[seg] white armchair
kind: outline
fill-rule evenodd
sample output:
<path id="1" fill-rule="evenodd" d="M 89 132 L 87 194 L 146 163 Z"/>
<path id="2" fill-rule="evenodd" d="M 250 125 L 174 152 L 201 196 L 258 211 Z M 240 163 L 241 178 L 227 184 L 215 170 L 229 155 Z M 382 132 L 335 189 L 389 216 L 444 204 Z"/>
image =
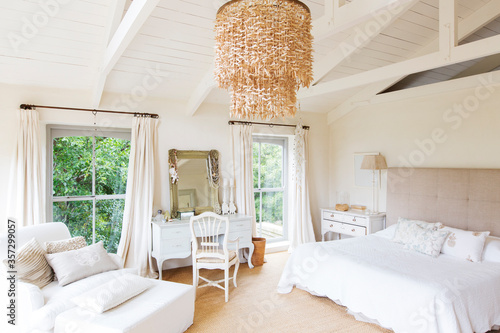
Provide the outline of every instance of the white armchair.
<path id="1" fill-rule="evenodd" d="M 233 240 L 229 240 L 229 219 L 211 212 L 206 212 L 196 216 L 191 217 L 190 224 L 192 239 L 193 282 L 194 288 L 212 286 L 225 290 L 225 301 L 228 302 L 229 280 L 233 279 L 234 286 L 237 287 L 236 278 L 239 266 L 239 260 L 237 251 L 239 248 L 239 238 Z M 221 280 L 213 281 L 203 277 L 199 276 L 199 269 L 220 269 L 225 271 L 225 278 Z M 229 278 L 229 268 L 235 264 L 234 274 L 232 278 Z M 235 251 L 228 250 L 228 243 L 235 243 Z M 198 287 L 199 278 L 208 283 Z M 219 239 L 222 235 L 222 247 Z M 224 288 L 219 284 L 224 281 Z"/>

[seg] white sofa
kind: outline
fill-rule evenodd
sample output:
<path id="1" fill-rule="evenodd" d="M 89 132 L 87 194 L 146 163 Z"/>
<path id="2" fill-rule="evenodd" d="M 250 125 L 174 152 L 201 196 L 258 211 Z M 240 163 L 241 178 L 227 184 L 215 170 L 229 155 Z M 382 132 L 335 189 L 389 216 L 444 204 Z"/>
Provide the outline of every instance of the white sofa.
<path id="1" fill-rule="evenodd" d="M 195 291 L 194 286 L 164 281 L 152 280 L 153 286 L 137 296 L 114 308 L 99 314 L 85 310 L 75 305 L 70 299 L 125 273 L 136 273 L 136 269 L 121 269 L 100 273 L 77 281 L 62 287 L 55 281 L 41 289 L 34 285 L 18 281 L 17 286 L 17 330 L 23 332 L 52 332 L 56 333 L 69 332 L 121 332 L 125 333 L 154 332 L 184 332 L 193 323 L 194 311 Z M 30 227 L 18 228 L 16 236 L 16 249 L 19 250 L 23 245 L 34 237 L 44 247 L 45 242 L 66 239 L 71 237 L 65 224 L 58 222 L 53 222 Z M 7 234 L 3 233 L 0 237 L 0 256 L 2 260 L 6 258 L 7 240 Z M 117 263 L 122 267 L 119 256 L 110 254 Z M 10 325 L 9 330 L 14 329 Z"/>

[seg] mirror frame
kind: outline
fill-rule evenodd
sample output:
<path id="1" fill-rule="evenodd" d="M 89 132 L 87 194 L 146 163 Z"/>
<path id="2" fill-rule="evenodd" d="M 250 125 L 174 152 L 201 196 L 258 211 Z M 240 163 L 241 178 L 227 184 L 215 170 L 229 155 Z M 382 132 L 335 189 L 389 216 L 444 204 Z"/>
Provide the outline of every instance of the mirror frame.
<path id="1" fill-rule="evenodd" d="M 208 178 L 209 182 L 211 198 L 211 203 L 212 211 L 218 214 L 221 214 L 221 207 L 219 201 L 219 192 L 218 194 L 220 176 L 219 171 L 219 152 L 216 150 L 205 151 L 185 150 L 169 149 L 169 173 L 170 195 L 170 213 L 173 218 L 178 218 L 178 206 L 179 202 L 178 197 L 178 184 L 177 161 L 180 159 L 204 159 L 209 161 L 210 173 Z M 195 206 L 195 215 L 204 212 L 202 211 L 197 211 Z"/>

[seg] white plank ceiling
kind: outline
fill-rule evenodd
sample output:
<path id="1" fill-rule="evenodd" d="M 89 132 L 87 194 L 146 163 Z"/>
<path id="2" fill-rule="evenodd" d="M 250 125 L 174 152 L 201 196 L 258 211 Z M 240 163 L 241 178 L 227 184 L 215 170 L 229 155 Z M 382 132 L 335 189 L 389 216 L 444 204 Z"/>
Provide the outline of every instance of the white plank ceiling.
<path id="1" fill-rule="evenodd" d="M 0 0 L 0 82 L 17 85 L 78 89 L 96 93 L 98 103 L 102 93 L 97 85 L 100 79 L 104 80 L 104 92 L 131 94 L 149 80 L 160 83 L 147 91 L 149 96 L 182 101 L 188 105 L 193 99 L 195 107 L 188 114 L 194 114 L 199 105 L 206 103 L 228 105 L 230 94 L 213 86 L 211 76 L 214 54 L 214 19 L 218 8 L 226 1 L 220 0 L 160 0 L 128 44 L 108 74 L 101 72 L 107 46 L 118 26 L 119 21 L 139 2 L 144 4 L 146 0 L 120 0 L 14 0 Z M 356 75 L 439 51 L 439 33 L 440 3 L 448 5 L 453 1 L 445 0 L 404 0 L 399 2 L 406 8 L 389 23 L 374 34 L 362 30 L 369 22 L 381 24 L 376 18 L 380 11 L 362 13 L 362 8 L 375 3 L 364 0 L 348 1 L 339 9 L 350 15 L 349 9 L 358 11 L 360 15 L 350 23 L 335 17 L 331 29 L 323 27 L 330 7 L 336 9 L 334 4 L 344 2 L 332 0 L 309 0 L 304 2 L 310 7 L 315 28 L 323 33 L 315 36 L 314 59 L 324 67 L 332 59 L 336 65 L 326 69 L 322 78 L 317 78 L 315 89 L 326 83 Z M 497 36 L 500 32 L 500 7 L 493 4 L 496 0 L 455 0 L 455 10 L 459 36 L 463 27 L 478 25 L 456 43 L 461 46 Z M 311 95 L 303 88 L 299 94 L 301 110 L 327 113 L 349 101 L 352 106 L 357 99 L 367 100 L 366 92 L 369 85 L 361 80 L 358 85 Z M 497 52 L 487 49 L 474 60 L 469 56 L 467 60 L 424 71 L 398 83 L 393 90 L 406 89 L 420 85 L 450 80 L 480 62 L 485 56 L 500 52 L 500 45 Z M 361 43 L 354 53 L 341 59 L 333 59 L 333 54 L 355 38 L 357 33 Z M 386 89 L 387 85 L 371 83 L 372 96 Z M 81 107 L 98 107 L 89 99 L 89 104 Z M 385 4 L 396 0 L 385 0 Z"/>

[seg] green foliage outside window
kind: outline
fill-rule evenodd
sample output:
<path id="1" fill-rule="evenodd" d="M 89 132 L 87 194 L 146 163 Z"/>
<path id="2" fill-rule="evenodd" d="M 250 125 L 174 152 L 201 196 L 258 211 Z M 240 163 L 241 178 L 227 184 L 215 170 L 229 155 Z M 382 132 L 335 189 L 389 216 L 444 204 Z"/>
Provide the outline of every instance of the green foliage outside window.
<path id="1" fill-rule="evenodd" d="M 283 146 L 274 144 L 253 142 L 253 177 L 254 189 L 279 188 L 283 188 Z M 280 225 L 283 225 L 283 192 L 267 192 L 263 189 L 262 194 L 262 211 L 260 210 L 261 200 L 261 193 L 257 192 L 254 194 L 256 213 L 256 220 L 261 222 L 261 216 L 263 222 L 268 222 Z M 260 148 L 260 164 L 259 161 L 259 146 Z M 259 167 L 260 169 L 260 177 L 259 174 Z"/>
<path id="2" fill-rule="evenodd" d="M 53 220 L 66 223 L 72 236 L 84 236 L 88 244 L 92 244 L 93 234 L 93 195 L 114 195 L 125 194 L 130 147 L 130 141 L 121 139 L 105 137 L 95 137 L 95 191 L 93 191 L 93 137 L 62 137 L 53 139 L 53 197 L 83 196 L 82 200 L 53 201 Z M 116 253 L 121 233 L 124 205 L 124 199 L 96 199 L 95 206 L 95 242 L 102 241 L 108 252 Z"/>

